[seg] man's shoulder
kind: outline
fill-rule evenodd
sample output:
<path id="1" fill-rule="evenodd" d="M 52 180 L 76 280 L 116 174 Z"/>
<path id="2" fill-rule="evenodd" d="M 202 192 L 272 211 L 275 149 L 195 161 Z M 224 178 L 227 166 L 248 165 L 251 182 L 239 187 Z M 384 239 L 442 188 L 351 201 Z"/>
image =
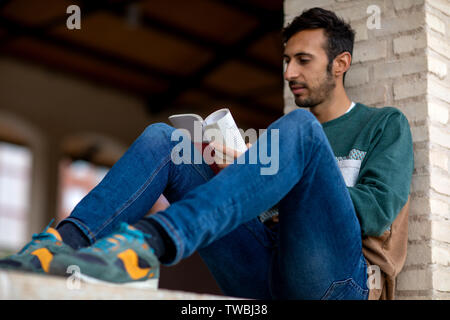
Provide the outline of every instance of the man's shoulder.
<path id="1" fill-rule="evenodd" d="M 368 106 L 364 104 L 360 103 L 356 103 L 369 119 L 381 121 L 384 119 L 387 119 L 393 117 L 399 118 L 399 119 L 407 121 L 406 117 L 401 110 L 397 108 L 392 106 L 376 107 Z"/>

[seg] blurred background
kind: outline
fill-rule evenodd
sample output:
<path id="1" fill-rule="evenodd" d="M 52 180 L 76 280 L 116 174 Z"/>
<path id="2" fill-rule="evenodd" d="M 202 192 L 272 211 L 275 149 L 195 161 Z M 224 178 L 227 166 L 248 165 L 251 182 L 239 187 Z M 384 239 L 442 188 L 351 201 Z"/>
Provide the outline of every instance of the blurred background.
<path id="1" fill-rule="evenodd" d="M 280 33 L 283 23 L 283 0 L 151 0 L 143 1 L 109 0 L 82 1 L 67 0 L 0 0 L 0 256 L 16 251 L 29 241 L 33 232 L 40 232 L 54 217 L 57 222 L 69 215 L 74 206 L 96 185 L 147 125 L 156 122 L 166 122 L 169 115 L 180 113 L 196 113 L 204 117 L 222 107 L 229 107 L 240 129 L 265 128 L 283 114 L 282 45 Z M 180 264 L 161 270 L 160 287 L 195 292 L 221 294 L 218 288 L 197 253 Z M 81 29 L 68 30 L 66 23 L 71 14 L 65 11 L 71 4 L 81 8 Z"/>

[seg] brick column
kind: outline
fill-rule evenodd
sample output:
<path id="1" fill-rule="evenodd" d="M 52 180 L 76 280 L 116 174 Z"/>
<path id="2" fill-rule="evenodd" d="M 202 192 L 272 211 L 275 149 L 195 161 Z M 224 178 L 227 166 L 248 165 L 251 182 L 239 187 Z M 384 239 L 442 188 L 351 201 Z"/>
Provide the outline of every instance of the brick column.
<path id="1" fill-rule="evenodd" d="M 449 211 L 450 199 L 450 177 L 449 172 L 450 138 L 449 112 L 450 104 L 450 88 L 448 70 L 450 55 L 450 6 L 447 0 L 285 0 L 285 23 L 288 23 L 305 9 L 317 6 L 331 10 L 350 22 L 356 33 L 353 62 L 346 78 L 346 88 L 351 99 L 375 107 L 394 106 L 400 109 L 409 119 L 414 143 L 415 167 L 411 189 L 411 204 L 408 257 L 403 272 L 398 276 L 396 299 L 450 299 L 450 215 Z M 295 107 L 292 95 L 285 86 L 285 112 L 292 111 Z M 371 10 L 380 10 L 380 28 L 374 25 L 376 12 Z"/>

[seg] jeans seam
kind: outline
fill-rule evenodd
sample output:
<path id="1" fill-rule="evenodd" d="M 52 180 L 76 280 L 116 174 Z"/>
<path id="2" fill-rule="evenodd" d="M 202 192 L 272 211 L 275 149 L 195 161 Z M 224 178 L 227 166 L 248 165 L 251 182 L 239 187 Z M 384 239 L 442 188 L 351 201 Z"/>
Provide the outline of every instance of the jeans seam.
<path id="1" fill-rule="evenodd" d="M 220 213 L 225 213 L 226 215 L 226 209 L 227 209 L 231 206 L 235 206 L 233 203 L 232 199 L 227 199 L 227 201 L 220 207 L 215 209 L 213 213 L 213 215 L 217 215 Z M 204 224 L 209 222 L 209 217 L 205 218 L 206 217 L 201 217 L 199 220 L 200 223 L 199 224 L 200 226 Z M 186 234 L 190 237 L 193 236 L 196 231 L 198 231 L 197 229 L 193 230 L 193 229 L 189 227 L 187 228 L 188 234 Z"/>
<path id="2" fill-rule="evenodd" d="M 151 183 L 154 179 L 154 178 L 160 171 L 163 167 L 169 163 L 170 159 L 170 154 L 161 164 L 154 172 L 136 192 L 108 219 L 96 230 L 95 235 L 99 234 L 102 230 L 120 215 L 125 210 L 134 202 L 139 198 Z"/>
<path id="3" fill-rule="evenodd" d="M 184 247 L 182 239 L 178 232 L 176 230 L 170 222 L 164 217 L 160 215 L 156 216 L 153 217 L 157 220 L 160 220 L 159 223 L 166 226 L 171 232 L 171 234 L 177 239 L 174 239 L 176 249 L 176 253 L 173 261 L 169 263 L 171 265 L 177 263 L 181 258 L 184 252 Z"/>
<path id="4" fill-rule="evenodd" d="M 357 283 L 352 274 L 352 276 L 344 280 L 333 281 L 329 288 L 327 290 L 323 297 L 322 296 L 321 300 L 326 300 L 333 292 L 335 287 L 339 285 L 346 285 L 348 284 L 352 286 L 352 288 L 356 290 L 359 294 L 363 296 L 367 299 L 367 297 L 369 293 L 369 289 L 365 289 L 362 287 Z M 363 261 L 364 266 L 365 265 L 365 261 Z M 360 263 L 359 259 L 357 263 Z"/>
<path id="5" fill-rule="evenodd" d="M 191 165 L 191 168 L 192 166 L 194 170 L 199 174 L 200 174 L 205 181 L 205 182 L 209 181 L 209 178 L 204 174 L 205 173 L 201 171 L 203 170 L 199 170 L 196 165 Z"/>

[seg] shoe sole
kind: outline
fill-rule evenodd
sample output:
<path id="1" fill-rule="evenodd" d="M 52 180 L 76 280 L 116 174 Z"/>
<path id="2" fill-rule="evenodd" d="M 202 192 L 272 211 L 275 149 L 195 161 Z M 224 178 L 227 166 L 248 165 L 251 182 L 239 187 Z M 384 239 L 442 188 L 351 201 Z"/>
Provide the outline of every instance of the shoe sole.
<path id="1" fill-rule="evenodd" d="M 117 283 L 100 280 L 86 275 L 81 273 L 76 276 L 80 279 L 80 280 L 86 282 L 84 283 L 99 284 L 113 286 L 140 289 L 158 289 L 159 280 L 158 278 L 154 278 L 143 281 L 138 281 L 123 283 Z"/>

